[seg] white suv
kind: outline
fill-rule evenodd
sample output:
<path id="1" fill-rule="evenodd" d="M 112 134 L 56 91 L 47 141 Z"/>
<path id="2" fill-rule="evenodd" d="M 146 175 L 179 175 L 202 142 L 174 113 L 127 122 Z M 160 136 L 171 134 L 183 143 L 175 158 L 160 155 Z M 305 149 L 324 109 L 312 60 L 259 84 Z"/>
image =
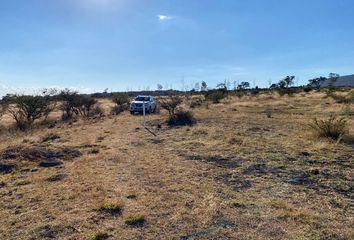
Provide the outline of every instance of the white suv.
<path id="1" fill-rule="evenodd" d="M 131 114 L 133 114 L 137 112 L 142 113 L 143 111 L 143 106 L 145 103 L 145 112 L 148 113 L 152 113 L 156 111 L 156 103 L 153 97 L 151 96 L 140 96 L 140 95 L 136 97 L 135 100 L 131 102 L 130 109 Z"/>

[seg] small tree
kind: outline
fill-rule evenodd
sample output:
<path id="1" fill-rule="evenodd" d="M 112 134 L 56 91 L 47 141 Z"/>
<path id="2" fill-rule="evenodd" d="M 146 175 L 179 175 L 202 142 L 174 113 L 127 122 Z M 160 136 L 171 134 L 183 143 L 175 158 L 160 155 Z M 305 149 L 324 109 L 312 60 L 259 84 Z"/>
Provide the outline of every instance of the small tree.
<path id="1" fill-rule="evenodd" d="M 178 107 L 183 103 L 182 98 L 178 96 L 174 96 L 170 95 L 169 97 L 162 100 L 160 100 L 160 106 L 164 109 L 168 111 L 169 115 L 168 122 L 167 120 L 168 125 L 172 126 L 183 125 L 191 125 L 195 123 L 196 121 L 192 113 L 192 112 L 184 110 Z"/>
<path id="2" fill-rule="evenodd" d="M 246 89 L 250 87 L 250 83 L 248 82 L 241 82 L 237 87 L 238 90 L 242 90 Z"/>
<path id="3" fill-rule="evenodd" d="M 288 88 L 294 84 L 294 82 L 295 76 L 288 76 L 283 79 L 279 81 L 279 83 L 275 85 L 277 87 L 273 87 L 273 88 L 279 88 L 283 89 Z M 272 86 L 275 84 L 272 84 L 271 89 L 272 88 Z"/>
<path id="4" fill-rule="evenodd" d="M 321 85 L 325 82 L 327 78 L 321 76 L 321 77 L 316 78 L 312 79 L 309 80 L 309 82 L 308 86 L 311 87 L 315 87 L 316 89 L 320 89 Z"/>
<path id="5" fill-rule="evenodd" d="M 77 106 L 76 106 L 78 111 L 80 115 L 87 118 L 90 117 L 93 109 L 97 103 L 97 100 L 90 96 L 84 95 L 86 96 L 78 95 L 77 98 L 77 103 L 76 101 Z"/>
<path id="6" fill-rule="evenodd" d="M 16 95 L 8 96 L 4 99 L 4 103 L 3 107 L 12 117 L 15 121 L 18 128 L 24 130 L 29 127 L 33 125 L 34 121 L 43 117 L 44 116 L 48 116 L 50 112 L 55 108 L 51 104 L 51 100 L 50 95 L 46 92 L 42 92 L 46 95 L 39 95 L 35 96 L 29 95 Z"/>
<path id="7" fill-rule="evenodd" d="M 226 83 L 219 83 L 218 85 L 217 83 L 216 89 L 223 91 L 227 92 L 225 91 L 227 91 L 227 87 Z"/>
<path id="8" fill-rule="evenodd" d="M 160 84 L 157 84 L 157 90 L 161 91 L 163 88 L 164 87 Z"/>
<path id="9" fill-rule="evenodd" d="M 66 89 L 61 91 L 58 97 L 59 99 L 62 103 L 60 108 L 62 111 L 62 119 L 65 120 L 70 119 L 75 115 L 79 114 L 78 106 L 79 108 L 79 96 L 78 98 L 79 95 L 77 91 L 73 91 L 69 89 Z"/>
<path id="10" fill-rule="evenodd" d="M 274 83 L 272 84 L 271 84 L 269 88 L 271 89 L 275 89 L 279 88 L 279 85 Z"/>
<path id="11" fill-rule="evenodd" d="M 103 114 L 103 110 L 97 105 L 97 100 L 91 96 L 89 95 L 81 95 L 76 91 L 74 91 L 67 89 L 61 91 L 58 97 L 58 98 L 61 102 L 62 118 L 64 120 L 72 119 L 75 115 L 80 115 L 87 118 L 91 117 L 93 115 L 101 115 Z"/>
<path id="12" fill-rule="evenodd" d="M 295 76 L 288 76 L 284 78 L 283 81 L 285 82 L 286 88 L 288 88 L 294 84 L 294 82 Z"/>
<path id="13" fill-rule="evenodd" d="M 331 89 L 340 76 L 339 74 L 335 73 L 330 73 L 328 79 L 329 77 L 329 86 Z"/>
<path id="14" fill-rule="evenodd" d="M 162 108 L 168 111 L 170 119 L 171 118 L 173 118 L 175 114 L 177 107 L 183 102 L 181 97 L 177 96 L 170 95 L 165 99 L 163 99 L 159 101 L 161 108 Z"/>

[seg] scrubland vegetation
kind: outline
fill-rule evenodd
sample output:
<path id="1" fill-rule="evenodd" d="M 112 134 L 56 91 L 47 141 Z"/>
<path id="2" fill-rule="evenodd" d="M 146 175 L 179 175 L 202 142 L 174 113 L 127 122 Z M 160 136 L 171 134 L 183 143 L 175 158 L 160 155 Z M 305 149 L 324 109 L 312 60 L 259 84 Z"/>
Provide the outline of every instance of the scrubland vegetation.
<path id="1" fill-rule="evenodd" d="M 354 147 L 353 90 L 343 89 L 291 88 L 293 77 L 289 76 L 268 90 L 253 89 L 246 91 L 250 84 L 242 83 L 233 91 L 228 91 L 224 84 L 209 92 L 204 82 L 199 91 L 157 97 L 160 111 L 147 117 L 149 130 L 157 136 L 151 134 L 143 128 L 141 115 L 130 115 L 128 110 L 130 95 L 122 93 L 113 94 L 108 98 L 96 98 L 69 90 L 58 91 L 48 90 L 37 96 L 8 95 L 1 102 L 0 182 L 0 239 L 179 239 L 183 240 L 200 239 L 354 239 L 353 181 Z"/>

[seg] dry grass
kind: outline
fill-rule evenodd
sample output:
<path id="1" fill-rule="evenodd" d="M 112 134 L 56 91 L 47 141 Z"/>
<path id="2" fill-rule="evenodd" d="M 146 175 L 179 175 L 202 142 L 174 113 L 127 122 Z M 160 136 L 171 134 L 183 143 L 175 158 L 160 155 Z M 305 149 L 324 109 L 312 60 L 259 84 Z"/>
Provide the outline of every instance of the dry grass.
<path id="1" fill-rule="evenodd" d="M 4 239 L 181 239 L 353 239 L 354 212 L 352 203 L 353 193 L 353 146 L 345 142 L 339 143 L 313 138 L 308 129 L 308 124 L 313 118 L 325 119 L 331 114 L 341 114 L 343 105 L 324 97 L 323 93 L 314 92 L 309 94 L 296 94 L 292 97 L 264 94 L 239 98 L 227 98 L 222 103 L 196 107 L 192 110 L 199 122 L 194 126 L 171 128 L 164 125 L 160 129 L 154 126 L 163 122 L 168 113 L 163 112 L 149 116 L 150 129 L 157 134 L 156 138 L 142 128 L 142 116 L 131 116 L 127 113 L 93 120 L 80 120 L 69 123 L 57 123 L 54 128 L 40 127 L 25 133 L 2 131 L 0 152 L 10 146 L 21 146 L 54 149 L 70 148 L 79 150 L 83 155 L 74 159 L 63 159 L 63 165 L 52 168 L 40 168 L 36 161 L 19 160 L 23 164 L 9 173 L 0 173 L 0 237 Z M 120 214 L 114 217 L 97 210 L 104 206 L 110 209 L 119 206 Z M 349 116 L 347 122 L 349 135 L 353 135 L 354 119 Z M 135 221 L 143 218 L 145 223 L 133 228 L 129 224 L 129 220 Z M 42 141 L 47 137 L 55 134 L 61 137 L 54 140 Z M 109 101 L 103 101 L 103 106 L 109 111 Z M 271 119 L 265 113 L 265 109 L 271 109 Z M 4 125 L 8 126 L 11 122 L 5 117 Z M 51 115 L 53 122 L 59 113 Z"/>

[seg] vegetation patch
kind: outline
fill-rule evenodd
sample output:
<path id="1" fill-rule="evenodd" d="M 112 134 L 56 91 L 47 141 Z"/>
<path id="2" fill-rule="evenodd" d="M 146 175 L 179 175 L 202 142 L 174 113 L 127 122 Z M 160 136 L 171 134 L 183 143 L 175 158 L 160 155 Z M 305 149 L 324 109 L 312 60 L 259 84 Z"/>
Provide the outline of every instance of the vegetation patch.
<path id="1" fill-rule="evenodd" d="M 60 237 L 68 237 L 68 235 L 75 233 L 77 230 L 74 228 L 69 226 L 55 225 L 45 225 L 37 228 L 33 231 L 35 239 L 56 239 Z"/>
<path id="2" fill-rule="evenodd" d="M 125 224 L 129 225 L 127 226 L 136 227 L 143 227 L 146 222 L 146 220 L 145 216 L 141 215 L 136 215 L 138 216 L 128 216 L 125 220 Z"/>
<path id="3" fill-rule="evenodd" d="M 58 134 L 52 133 L 50 133 L 48 134 L 42 138 L 42 142 L 46 142 L 53 141 L 57 139 L 60 139 L 60 136 Z"/>
<path id="4" fill-rule="evenodd" d="M 115 216 L 117 215 L 121 215 L 123 210 L 123 205 L 119 203 L 104 203 L 99 209 L 99 211 Z"/>
<path id="5" fill-rule="evenodd" d="M 220 103 L 220 101 L 228 96 L 227 93 L 227 91 L 223 90 L 219 89 L 221 90 L 218 90 L 207 92 L 205 96 L 206 100 L 210 101 L 215 104 Z"/>
<path id="6" fill-rule="evenodd" d="M 231 206 L 232 208 L 245 209 L 247 206 L 247 204 L 241 201 L 236 201 L 232 202 Z"/>
<path id="7" fill-rule="evenodd" d="M 314 119 L 312 123 L 308 124 L 314 131 L 317 135 L 317 136 L 331 139 L 336 140 L 340 140 L 347 132 L 347 120 L 344 118 L 337 118 L 336 116 L 332 115 L 329 119 L 325 120 L 320 120 Z"/>
<path id="8" fill-rule="evenodd" d="M 116 105 L 113 107 L 112 106 L 111 113 L 113 115 L 118 115 L 123 112 L 129 109 L 129 105 L 130 101 L 128 94 L 124 93 L 115 93 L 111 98 L 112 102 Z"/>
<path id="9" fill-rule="evenodd" d="M 94 234 L 94 236 L 90 237 L 89 240 L 105 240 L 109 238 L 109 234 L 105 233 L 100 233 L 102 232 Z"/>
<path id="10" fill-rule="evenodd" d="M 98 154 L 100 151 L 101 150 L 97 147 L 93 148 L 88 152 L 91 154 Z"/>
<path id="11" fill-rule="evenodd" d="M 132 200 L 137 198 L 136 194 L 130 194 L 126 196 L 127 199 L 131 199 Z"/>
<path id="12" fill-rule="evenodd" d="M 5 174 L 9 173 L 14 169 L 15 169 L 17 165 L 12 163 L 7 163 L 9 164 L 3 163 L 0 162 L 0 174 Z"/>
<path id="13" fill-rule="evenodd" d="M 196 120 L 192 112 L 183 110 L 178 110 L 173 116 L 169 117 L 168 122 L 167 122 L 169 126 L 181 126 L 192 125 L 196 123 Z"/>
<path id="14" fill-rule="evenodd" d="M 237 160 L 231 157 L 226 157 L 218 155 L 204 155 L 206 156 L 200 155 L 185 155 L 185 156 L 188 160 L 192 160 L 205 161 L 207 162 L 216 164 L 223 167 L 234 169 L 240 166 L 240 161 Z"/>
<path id="15" fill-rule="evenodd" d="M 51 182 L 55 182 L 64 180 L 67 176 L 67 174 L 57 174 L 52 176 L 51 176 L 46 179 L 46 181 Z"/>
<path id="16" fill-rule="evenodd" d="M 264 163 L 256 163 L 258 164 L 253 164 L 246 169 L 243 173 L 246 174 L 264 174 L 268 173 L 268 168 L 266 164 Z"/>
<path id="17" fill-rule="evenodd" d="M 52 159 L 70 160 L 79 157 L 83 154 L 78 150 L 70 148 L 54 149 L 39 147 L 27 147 L 19 145 L 17 146 L 9 147 L 2 152 L 0 154 L 3 158 L 4 159 L 19 159 L 32 161 L 36 161 Z"/>

